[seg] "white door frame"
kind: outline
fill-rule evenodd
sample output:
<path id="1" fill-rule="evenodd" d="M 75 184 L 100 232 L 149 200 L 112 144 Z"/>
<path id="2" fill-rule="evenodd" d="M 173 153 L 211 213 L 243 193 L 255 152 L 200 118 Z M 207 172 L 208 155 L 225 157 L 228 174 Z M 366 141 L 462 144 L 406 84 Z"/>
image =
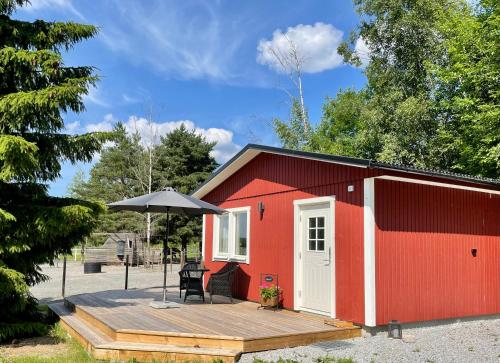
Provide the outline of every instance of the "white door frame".
<path id="1" fill-rule="evenodd" d="M 335 196 L 327 196 L 323 197 L 319 197 L 297 200 L 293 200 L 294 208 L 294 310 L 298 310 L 311 311 L 300 307 L 302 301 L 299 292 L 302 288 L 302 281 L 301 262 L 299 256 L 302 250 L 301 237 L 301 226 L 300 215 L 301 207 L 328 203 L 330 211 L 330 228 L 331 234 L 330 238 L 331 258 L 330 266 L 331 278 L 331 301 L 330 318 L 336 318 L 336 292 L 335 269 Z"/>

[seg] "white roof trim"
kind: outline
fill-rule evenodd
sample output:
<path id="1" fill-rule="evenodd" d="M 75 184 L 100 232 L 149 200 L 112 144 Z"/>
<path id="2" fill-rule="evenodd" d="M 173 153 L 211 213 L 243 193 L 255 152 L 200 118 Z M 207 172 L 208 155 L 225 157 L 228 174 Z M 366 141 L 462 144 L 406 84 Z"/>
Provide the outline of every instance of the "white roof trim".
<path id="1" fill-rule="evenodd" d="M 265 153 L 285 156 L 304 159 L 320 161 L 321 162 L 345 165 L 361 168 L 367 168 L 367 166 L 358 164 L 331 160 L 326 160 L 319 157 L 318 158 L 301 155 L 291 155 L 285 152 L 262 150 L 250 148 L 243 153 L 243 154 L 233 161 L 229 161 L 227 166 L 222 165 L 221 168 L 225 168 L 221 172 L 217 174 L 210 180 L 191 195 L 196 198 L 201 199 L 221 184 L 245 165 L 261 153 Z"/>
<path id="2" fill-rule="evenodd" d="M 465 190 L 500 195 L 500 191 L 488 189 L 473 187 L 452 184 L 448 183 L 429 181 L 417 179 L 401 177 L 392 176 L 388 175 L 384 175 L 382 176 L 377 176 L 376 179 L 380 179 L 396 181 L 427 185 L 455 189 Z"/>

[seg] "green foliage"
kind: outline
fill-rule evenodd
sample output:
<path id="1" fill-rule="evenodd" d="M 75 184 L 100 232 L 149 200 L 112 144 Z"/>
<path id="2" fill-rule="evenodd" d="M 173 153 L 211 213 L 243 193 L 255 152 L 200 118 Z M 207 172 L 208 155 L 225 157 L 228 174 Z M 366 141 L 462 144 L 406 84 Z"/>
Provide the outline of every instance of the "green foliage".
<path id="1" fill-rule="evenodd" d="M 268 300 L 274 297 L 278 297 L 281 293 L 281 289 L 277 286 L 273 285 L 264 285 L 259 288 L 260 297 L 264 299 L 264 300 Z"/>
<path id="2" fill-rule="evenodd" d="M 0 135 L 0 163 L 4 164 L 0 172 L 0 181 L 8 181 L 15 178 L 22 179 L 30 179 L 34 176 L 32 172 L 38 168 L 38 162 L 35 155 L 38 150 L 36 144 L 29 142 L 20 136 L 6 135 Z"/>
<path id="3" fill-rule="evenodd" d="M 98 200 L 107 203 L 144 194 L 148 192 L 149 155 L 138 134 L 128 135 L 123 125 L 119 124 L 115 128 L 116 137 L 114 145 L 104 150 L 99 161 L 93 167 L 90 173 L 90 177 L 87 182 L 81 174 L 77 175 L 70 187 L 71 196 L 93 200 Z M 187 194 L 194 190 L 196 186 L 207 178 L 217 165 L 211 154 L 214 144 L 206 141 L 203 137 L 187 129 L 183 126 L 162 137 L 158 145 L 152 145 L 152 190 L 157 191 L 171 186 L 180 192 Z M 144 232 L 146 227 L 145 218 L 143 214 L 132 212 L 121 212 L 117 213 L 105 213 L 100 217 L 98 230 L 102 232 L 116 232 L 125 231 Z M 201 222 L 200 218 L 172 215 L 170 219 L 171 223 L 171 231 L 169 243 L 185 246 L 190 243 L 198 243 L 201 237 Z M 159 213 L 154 219 L 154 235 L 161 238 L 164 234 L 166 226 L 165 216 Z"/>
<path id="4" fill-rule="evenodd" d="M 49 356 L 26 355 L 22 355 L 18 357 L 9 357 L 8 363 L 93 363 L 104 362 L 104 361 L 95 359 L 75 340 L 69 337 L 60 324 L 55 324 L 47 334 L 46 330 L 44 334 L 46 334 L 53 340 L 53 344 L 64 343 L 65 347 L 61 350 L 54 350 L 53 354 Z"/>
<path id="5" fill-rule="evenodd" d="M 127 135 L 124 125 L 120 123 L 114 127 L 114 144 L 102 151 L 99 161 L 92 167 L 88 182 L 82 173 L 78 173 L 73 180 L 69 188 L 69 192 L 72 197 L 109 203 L 147 193 L 147 188 L 141 183 L 147 172 L 144 168 L 146 155 L 143 147 L 140 143 L 140 135 Z M 100 216 L 97 228 L 98 232 L 118 232 L 122 231 L 139 232 L 144 229 L 144 215 L 132 212 L 121 212 L 119 213 L 105 213 Z"/>
<path id="6" fill-rule="evenodd" d="M 442 15 L 439 24 L 439 30 L 444 36 L 442 47 L 447 56 L 443 61 L 428 66 L 433 73 L 436 89 L 436 101 L 439 108 L 440 125 L 432 156 L 434 164 L 460 172 L 496 177 L 500 176 L 500 5 L 498 1 L 485 0 L 480 2 L 474 13 L 467 4 L 455 4 L 453 13 L 449 16 Z"/>
<path id="7" fill-rule="evenodd" d="M 284 359 L 280 357 L 277 361 L 269 361 L 258 358 L 254 358 L 253 363 L 299 363 L 299 361 L 291 359 Z"/>
<path id="8" fill-rule="evenodd" d="M 307 148 L 311 137 L 311 129 L 309 125 L 307 111 L 305 116 L 303 113 L 302 108 L 298 99 L 293 98 L 290 113 L 289 120 L 283 121 L 277 118 L 273 121 L 275 132 L 282 143 L 283 147 L 291 149 L 300 149 Z"/>
<path id="9" fill-rule="evenodd" d="M 430 75 L 424 64 L 429 62 L 433 63 L 441 56 L 438 45 L 440 40 L 440 35 L 436 30 L 439 15 L 447 6 L 449 0 L 415 0 L 408 2 L 397 0 L 386 1 L 380 0 L 355 0 L 356 11 L 362 16 L 358 31 L 351 35 L 351 44 L 344 43 L 338 50 L 347 62 L 359 64 L 359 57 L 354 51 L 353 43 L 360 37 L 366 42 L 370 50 L 370 61 L 365 70 L 368 83 L 365 90 L 367 96 L 366 111 L 362 112 L 364 125 L 355 137 L 360 150 L 359 155 L 383 161 L 416 166 L 425 166 L 428 162 L 430 140 L 436 135 L 436 123 L 435 109 L 431 100 Z"/>
<path id="10" fill-rule="evenodd" d="M 360 91 L 341 91 L 332 99 L 327 99 L 323 107 L 323 116 L 320 123 L 308 133 L 304 132 L 294 118 L 287 124 L 275 121 L 275 131 L 285 147 L 366 158 L 398 164 L 445 169 L 475 175 L 498 178 L 500 174 L 500 8 L 498 1 L 484 0 L 477 3 L 475 9 L 462 0 L 355 0 L 354 4 L 361 20 L 357 30 L 352 33 L 349 41 L 342 44 L 338 50 L 346 62 L 360 67 L 361 61 L 355 50 L 356 40 L 363 39 L 369 49 L 369 62 L 364 71 L 367 78 L 367 85 Z"/>
<path id="11" fill-rule="evenodd" d="M 310 144 L 311 150 L 339 155 L 354 156 L 358 156 L 359 149 L 358 145 L 359 141 L 356 138 L 364 124 L 362 120 L 363 115 L 366 105 L 366 96 L 364 92 L 357 92 L 354 90 L 350 89 L 345 91 L 340 91 L 334 99 L 328 98 L 323 106 L 323 115 L 321 121 L 312 136 L 312 140 Z"/>
<path id="12" fill-rule="evenodd" d="M 103 205 L 70 198 L 55 198 L 48 196 L 45 184 L 59 177 L 62 162 L 68 160 L 72 162 L 88 161 L 112 135 L 108 133 L 94 133 L 82 135 L 65 135 L 60 132 L 64 129 L 63 113 L 84 111 L 82 98 L 97 79 L 93 67 L 65 67 L 61 55 L 61 49 L 68 50 L 79 41 L 93 36 L 97 29 L 93 26 L 70 23 L 54 23 L 41 21 L 29 22 L 9 19 L 15 7 L 28 3 L 20 0 L 1 0 L 0 5 L 0 228 L 1 236 L 0 245 L 0 341 L 14 337 L 45 333 L 45 327 L 36 308 L 36 301 L 29 293 L 28 285 L 35 284 L 47 278 L 39 272 L 39 264 L 52 262 L 55 256 L 62 253 L 70 253 L 71 247 L 81 241 L 95 227 L 97 216 L 104 211 Z"/>
<path id="13" fill-rule="evenodd" d="M 156 191 L 170 186 L 182 193 L 189 194 L 214 171 L 218 165 L 211 155 L 215 143 L 208 142 L 201 136 L 181 125 L 181 127 L 174 130 L 162 138 L 155 151 L 156 161 L 154 168 L 154 177 Z M 180 245 L 184 248 L 191 243 L 199 244 L 201 240 L 201 217 L 191 217 L 176 215 L 171 215 L 171 226 L 172 233 L 169 239 L 169 243 Z M 163 236 L 166 225 L 165 219 L 161 219 L 156 232 Z"/>

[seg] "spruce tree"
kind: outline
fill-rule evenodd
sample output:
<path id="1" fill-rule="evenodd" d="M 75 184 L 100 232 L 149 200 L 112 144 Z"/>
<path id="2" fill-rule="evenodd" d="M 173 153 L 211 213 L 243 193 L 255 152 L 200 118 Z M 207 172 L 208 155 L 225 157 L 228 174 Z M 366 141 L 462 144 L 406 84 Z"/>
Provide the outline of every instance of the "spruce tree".
<path id="1" fill-rule="evenodd" d="M 70 198 L 49 197 L 46 184 L 59 178 L 62 161 L 89 161 L 111 135 L 107 133 L 94 133 L 82 135 L 64 135 L 64 115 L 70 112 L 77 113 L 84 111 L 83 97 L 97 80 L 94 67 L 64 66 L 61 51 L 69 51 L 76 43 L 94 36 L 98 30 L 93 26 L 71 23 L 38 21 L 30 22 L 12 19 L 11 15 L 17 7 L 28 4 L 28 0 L 0 0 L 0 307 L 0 341 L 15 337 L 44 332 L 45 328 L 36 312 L 36 300 L 29 294 L 29 286 L 46 279 L 38 265 L 52 262 L 57 255 L 70 253 L 71 248 L 92 231 L 98 215 L 103 209 L 103 205 Z"/>
<path id="2" fill-rule="evenodd" d="M 154 169 L 155 190 L 160 190 L 170 186 L 182 193 L 189 194 L 213 172 L 218 165 L 214 158 L 211 154 L 216 143 L 207 142 L 205 138 L 194 131 L 188 129 L 182 124 L 181 127 L 163 136 L 155 152 L 157 159 Z M 201 243 L 201 218 L 176 215 L 171 215 L 171 219 L 169 244 L 181 245 L 184 250 L 189 243 Z M 164 236 L 165 218 L 161 218 L 157 232 L 160 236 Z"/>

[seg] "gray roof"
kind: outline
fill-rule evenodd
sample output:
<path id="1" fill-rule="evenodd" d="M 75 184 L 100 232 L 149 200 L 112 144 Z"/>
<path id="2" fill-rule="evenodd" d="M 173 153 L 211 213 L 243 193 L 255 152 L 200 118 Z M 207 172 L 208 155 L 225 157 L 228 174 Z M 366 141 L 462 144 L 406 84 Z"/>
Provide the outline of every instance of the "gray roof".
<path id="1" fill-rule="evenodd" d="M 497 191 L 500 186 L 500 179 L 495 179 L 456 173 L 442 170 L 418 168 L 410 166 L 380 162 L 374 160 L 342 156 L 312 152 L 308 152 L 268 146 L 255 144 L 248 144 L 230 160 L 220 167 L 203 183 L 190 195 L 200 198 L 207 194 L 202 191 L 207 189 L 208 184 L 214 183 L 217 178 L 217 183 L 221 183 L 221 175 L 228 172 L 232 165 L 241 159 L 250 152 L 255 152 L 255 155 L 262 152 L 309 159 L 349 165 L 365 167 L 374 169 L 387 170 L 420 175 L 441 178 L 454 181 L 467 182 L 483 185 Z M 231 174 L 235 171 L 230 171 Z"/>

